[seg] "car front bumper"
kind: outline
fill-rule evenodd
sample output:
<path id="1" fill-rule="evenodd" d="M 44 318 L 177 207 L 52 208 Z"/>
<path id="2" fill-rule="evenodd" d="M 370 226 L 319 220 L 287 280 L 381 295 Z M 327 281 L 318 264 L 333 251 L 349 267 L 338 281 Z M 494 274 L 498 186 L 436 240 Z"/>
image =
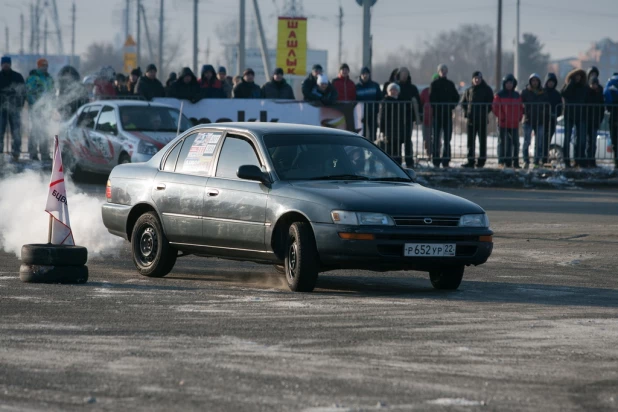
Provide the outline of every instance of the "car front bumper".
<path id="1" fill-rule="evenodd" d="M 459 265 L 479 265 L 485 263 L 493 251 L 493 241 L 481 241 L 481 237 L 493 236 L 493 232 L 487 228 L 437 227 L 432 228 L 418 227 L 387 227 L 383 228 L 363 227 L 347 227 L 341 225 L 312 223 L 321 263 L 324 269 L 408 270 L 428 271 L 446 266 Z M 439 244 L 456 244 L 456 255 L 452 257 L 410 257 L 404 256 L 404 247 L 405 243 Z M 370 234 L 375 237 L 371 240 L 348 240 L 340 238 L 340 233 Z"/>

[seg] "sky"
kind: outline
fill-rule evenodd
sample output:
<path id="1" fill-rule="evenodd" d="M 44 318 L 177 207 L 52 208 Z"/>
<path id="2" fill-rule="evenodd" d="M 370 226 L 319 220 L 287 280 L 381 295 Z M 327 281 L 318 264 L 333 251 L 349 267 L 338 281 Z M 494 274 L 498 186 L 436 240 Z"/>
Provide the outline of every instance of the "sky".
<path id="1" fill-rule="evenodd" d="M 495 28 L 497 20 L 497 0 L 379 0 L 372 10 L 372 28 L 374 52 L 373 63 L 402 48 L 418 49 L 440 32 L 471 23 L 487 24 Z M 553 59 L 575 56 L 589 48 L 593 42 L 607 36 L 618 42 L 618 35 L 614 28 L 618 13 L 618 0 L 521 0 L 521 33 L 532 32 L 538 35 Z M 339 5 L 343 6 L 343 59 L 353 67 L 360 66 L 362 53 L 362 8 L 353 0 L 304 0 L 304 13 L 308 18 L 308 41 L 312 48 L 328 50 L 330 71 L 337 66 Z M 76 54 L 82 54 L 91 42 L 119 42 L 124 29 L 123 10 L 127 0 L 75 0 L 77 7 L 76 18 Z M 210 38 L 209 63 L 216 65 L 220 63 L 223 48 L 216 29 L 238 17 L 238 0 L 200 0 L 199 25 L 199 65 L 206 63 L 206 44 Z M 192 0 L 165 0 L 165 22 L 172 38 L 179 36 L 182 40 L 179 67 L 192 64 Z M 20 12 L 25 14 L 27 35 L 29 24 L 29 5 L 32 0 L 0 0 L 1 50 L 5 52 L 4 28 L 9 27 L 10 53 L 18 53 L 20 41 Z M 275 47 L 277 10 L 283 7 L 284 0 L 258 0 L 267 37 L 273 41 L 268 47 Z M 516 13 L 516 0 L 503 0 L 503 49 L 512 49 L 515 37 Z M 71 6 L 74 0 L 57 0 L 66 52 L 70 50 Z M 157 18 L 160 0 L 141 0 L 149 15 L 150 31 L 157 30 Z M 253 19 L 252 0 L 247 0 L 247 19 Z M 135 17 L 132 9 L 131 32 L 135 35 Z M 55 46 L 50 42 L 49 49 L 53 52 Z M 134 10 L 136 1 L 130 0 Z M 234 37 L 227 42 L 236 42 Z"/>

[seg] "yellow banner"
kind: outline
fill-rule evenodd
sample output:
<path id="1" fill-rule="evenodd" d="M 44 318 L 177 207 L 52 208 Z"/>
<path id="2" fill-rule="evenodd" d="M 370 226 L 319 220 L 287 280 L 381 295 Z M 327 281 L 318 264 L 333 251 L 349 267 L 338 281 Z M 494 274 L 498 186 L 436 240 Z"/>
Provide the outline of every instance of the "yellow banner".
<path id="1" fill-rule="evenodd" d="M 285 74 L 290 75 L 306 75 L 307 61 L 307 18 L 297 18 L 279 17 L 278 24 L 278 32 L 277 51 L 276 66 L 282 68 Z"/>
<path id="2" fill-rule="evenodd" d="M 133 69 L 137 68 L 137 64 L 136 43 L 133 39 L 131 35 L 129 35 L 126 40 L 124 46 L 124 63 L 123 72 L 128 75 Z"/>

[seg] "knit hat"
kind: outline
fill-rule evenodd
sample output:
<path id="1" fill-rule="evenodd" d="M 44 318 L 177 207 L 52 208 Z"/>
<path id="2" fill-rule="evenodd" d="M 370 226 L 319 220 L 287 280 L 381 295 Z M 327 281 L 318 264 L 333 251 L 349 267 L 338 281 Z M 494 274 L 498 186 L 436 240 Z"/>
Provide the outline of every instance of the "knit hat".
<path id="1" fill-rule="evenodd" d="M 220 66 L 218 69 L 218 73 L 222 73 L 227 74 L 226 68 L 224 66 Z"/>
<path id="2" fill-rule="evenodd" d="M 247 75 L 255 75 L 255 73 L 252 68 L 249 68 L 245 69 L 243 73 L 243 77 Z"/>
<path id="3" fill-rule="evenodd" d="M 3 56 L 0 61 L 1 64 L 12 64 L 11 57 L 7 56 Z"/>
<path id="4" fill-rule="evenodd" d="M 399 85 L 395 83 L 390 83 L 387 87 L 387 92 L 391 91 L 389 90 L 396 89 L 399 93 L 401 89 Z"/>
<path id="5" fill-rule="evenodd" d="M 142 75 L 141 69 L 139 67 L 137 68 L 132 70 L 130 74 L 133 75 L 138 76 L 138 77 Z"/>
<path id="6" fill-rule="evenodd" d="M 344 63 L 340 66 L 339 71 L 340 71 L 345 69 L 350 70 L 350 69 L 347 63 Z"/>
<path id="7" fill-rule="evenodd" d="M 329 82 L 328 77 L 322 74 L 317 76 L 317 84 L 320 85 L 324 84 L 328 84 Z"/>
<path id="8" fill-rule="evenodd" d="M 478 77 L 481 78 L 483 78 L 483 76 L 481 72 L 479 71 L 475 71 L 474 73 L 473 71 L 472 78 Z"/>
<path id="9" fill-rule="evenodd" d="M 146 69 L 146 73 L 150 72 L 151 71 L 155 71 L 155 72 L 157 71 L 157 67 L 153 64 L 152 63 L 148 65 Z"/>
<path id="10" fill-rule="evenodd" d="M 371 74 L 371 69 L 370 71 L 369 67 L 366 66 L 361 69 L 361 74 Z"/>
<path id="11" fill-rule="evenodd" d="M 312 71 L 323 71 L 323 69 L 321 65 L 319 64 L 314 64 L 312 68 Z"/>
<path id="12" fill-rule="evenodd" d="M 37 68 L 41 68 L 43 66 L 48 65 L 48 61 L 46 59 L 42 58 L 41 58 L 37 60 Z"/>
<path id="13" fill-rule="evenodd" d="M 283 69 L 278 67 L 278 68 L 275 69 L 273 73 L 275 75 L 284 75 L 284 73 Z"/>

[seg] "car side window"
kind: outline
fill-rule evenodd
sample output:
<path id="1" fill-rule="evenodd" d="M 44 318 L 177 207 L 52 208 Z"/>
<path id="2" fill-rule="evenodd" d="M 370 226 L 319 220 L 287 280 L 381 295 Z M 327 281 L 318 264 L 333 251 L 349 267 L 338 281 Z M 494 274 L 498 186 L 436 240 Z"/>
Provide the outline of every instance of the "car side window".
<path id="1" fill-rule="evenodd" d="M 80 124 L 80 127 L 91 129 L 94 129 L 95 124 L 95 120 L 98 114 L 101 107 L 102 106 L 90 106 L 86 114 L 84 119 L 83 124 Z"/>
<path id="2" fill-rule="evenodd" d="M 225 139 L 219 158 L 216 173 L 216 177 L 231 178 L 237 178 L 237 172 L 240 166 L 247 165 L 255 165 L 261 168 L 261 164 L 253 146 L 250 142 L 242 138 L 228 135 Z"/>
<path id="3" fill-rule="evenodd" d="M 222 133 L 220 132 L 201 132 L 187 136 L 185 139 L 179 154 L 175 170 L 178 173 L 183 173 L 209 176 L 216 147 L 219 143 Z"/>
<path id="4" fill-rule="evenodd" d="M 114 108 L 109 106 L 105 106 L 101 111 L 99 116 L 95 130 L 103 133 L 107 133 L 117 135 L 118 131 L 116 114 Z"/>
<path id="5" fill-rule="evenodd" d="M 175 145 L 173 149 L 168 154 L 163 167 L 163 171 L 174 172 L 178 158 L 184 142 L 180 142 Z"/>

